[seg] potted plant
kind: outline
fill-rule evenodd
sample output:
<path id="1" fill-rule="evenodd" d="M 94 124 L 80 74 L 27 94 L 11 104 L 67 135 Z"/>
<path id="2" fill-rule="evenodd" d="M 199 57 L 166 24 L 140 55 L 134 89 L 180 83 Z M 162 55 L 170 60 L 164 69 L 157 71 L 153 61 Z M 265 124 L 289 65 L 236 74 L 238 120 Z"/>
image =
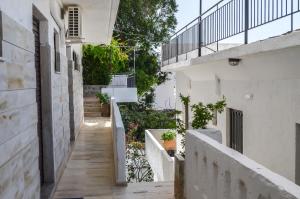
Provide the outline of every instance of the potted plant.
<path id="1" fill-rule="evenodd" d="M 110 115 L 110 99 L 108 95 L 107 94 L 97 93 L 96 96 L 99 100 L 101 107 L 101 116 L 104 117 L 109 117 Z"/>
<path id="2" fill-rule="evenodd" d="M 164 142 L 163 144 L 166 151 L 176 150 L 176 132 L 172 130 L 171 130 L 164 132 L 161 137 L 161 138 Z"/>

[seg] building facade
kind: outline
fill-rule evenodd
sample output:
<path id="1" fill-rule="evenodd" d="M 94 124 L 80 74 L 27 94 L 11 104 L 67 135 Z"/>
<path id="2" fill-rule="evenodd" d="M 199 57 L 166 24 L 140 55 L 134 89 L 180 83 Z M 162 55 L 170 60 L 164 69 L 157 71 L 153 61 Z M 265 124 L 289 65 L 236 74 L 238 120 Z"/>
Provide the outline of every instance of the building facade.
<path id="1" fill-rule="evenodd" d="M 299 161 L 300 157 L 299 127 L 300 117 L 300 72 L 299 63 L 300 43 L 300 32 L 296 30 L 296 25 L 290 17 L 296 21 L 300 20 L 299 11 L 295 7 L 288 11 L 286 16 L 283 14 L 273 17 L 272 21 L 285 17 L 285 21 L 269 24 L 269 30 L 280 30 L 291 26 L 292 30 L 285 34 L 275 35 L 270 38 L 248 44 L 248 27 L 257 35 L 264 35 L 264 32 L 256 28 L 271 22 L 271 20 L 262 17 L 272 10 L 266 4 L 259 8 L 264 8 L 255 14 L 258 5 L 250 7 L 236 6 L 237 0 L 223 1 L 210 11 L 202 16 L 201 27 L 197 20 L 188 27 L 183 28 L 168 44 L 163 46 L 163 62 L 162 71 L 176 73 L 176 109 L 183 110 L 183 106 L 179 98 L 179 93 L 191 96 L 191 104 L 201 103 L 213 103 L 225 97 L 227 105 L 226 111 L 217 115 L 217 122 L 208 126 L 222 131 L 222 143 L 227 146 L 233 148 L 266 167 L 300 185 L 299 175 L 300 167 Z M 242 42 L 234 44 L 226 39 L 238 35 L 245 39 L 246 46 Z M 240 14 L 241 8 L 247 11 L 252 18 L 245 18 L 245 14 Z M 236 20 L 231 20 L 230 15 L 236 16 Z M 188 121 L 193 122 L 192 113 Z M 201 39 L 201 45 L 199 53 L 199 39 Z M 202 35 L 198 37 L 201 30 Z M 223 17 L 219 16 L 224 13 Z"/>
<path id="2" fill-rule="evenodd" d="M 50 197 L 63 170 L 73 142 L 78 134 L 80 127 L 83 122 L 83 89 L 82 80 L 81 49 L 82 43 L 91 43 L 106 44 L 110 42 L 119 2 L 118 0 L 96 1 L 90 0 L 86 1 L 78 0 L 28 0 L 24 1 L 12 0 L 1 0 L 0 5 L 0 139 L 0 198 L 46 198 Z"/>

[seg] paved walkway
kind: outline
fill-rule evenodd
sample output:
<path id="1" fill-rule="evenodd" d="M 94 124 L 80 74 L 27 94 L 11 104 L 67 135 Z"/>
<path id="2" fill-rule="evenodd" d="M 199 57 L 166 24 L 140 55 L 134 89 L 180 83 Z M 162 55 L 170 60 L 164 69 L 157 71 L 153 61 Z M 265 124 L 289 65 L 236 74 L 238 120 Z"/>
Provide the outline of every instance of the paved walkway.
<path id="1" fill-rule="evenodd" d="M 109 118 L 98 118 L 86 118 L 85 123 L 77 139 L 69 161 L 66 167 L 62 177 L 58 185 L 54 198 L 59 199 L 79 198 L 90 199 L 134 199 L 145 198 L 162 199 L 173 198 L 173 183 L 169 182 L 159 183 L 146 183 L 130 184 L 126 187 L 118 187 L 114 185 L 114 165 L 112 145 L 111 126 Z"/>

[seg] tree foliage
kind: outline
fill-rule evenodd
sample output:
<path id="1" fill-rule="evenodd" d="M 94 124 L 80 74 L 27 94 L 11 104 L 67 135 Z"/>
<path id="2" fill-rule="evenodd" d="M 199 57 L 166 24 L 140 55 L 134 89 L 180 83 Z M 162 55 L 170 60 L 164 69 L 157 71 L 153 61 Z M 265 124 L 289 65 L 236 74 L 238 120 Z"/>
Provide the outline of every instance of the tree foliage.
<path id="1" fill-rule="evenodd" d="M 154 48 L 158 47 L 159 43 L 166 40 L 169 36 L 170 32 L 173 32 L 175 28 L 177 22 L 175 17 L 175 13 L 177 10 L 177 5 L 175 0 L 122 0 L 120 2 L 118 14 L 115 26 L 115 30 L 114 35 L 122 41 L 126 41 L 129 45 L 134 46 L 138 44 L 144 49 L 148 50 L 154 47 Z"/>
<path id="2" fill-rule="evenodd" d="M 166 41 L 174 30 L 177 23 L 175 16 L 177 9 L 176 0 L 120 0 L 119 10 L 115 26 L 114 37 L 119 39 L 122 41 L 126 41 L 129 46 L 136 46 L 136 82 L 139 96 L 153 94 L 152 87 L 160 84 L 167 80 L 167 73 L 160 72 L 159 56 L 157 52 L 155 51 L 162 41 Z M 129 54 L 129 62 L 132 67 L 133 64 L 133 49 Z"/>
<path id="3" fill-rule="evenodd" d="M 112 40 L 111 44 L 106 46 L 104 45 L 93 45 L 89 44 L 83 46 L 83 56 L 82 60 L 83 70 L 83 80 L 85 85 L 107 85 L 111 82 L 112 74 L 128 71 L 128 57 L 127 53 L 122 50 L 119 46 L 122 45 L 116 40 Z"/>

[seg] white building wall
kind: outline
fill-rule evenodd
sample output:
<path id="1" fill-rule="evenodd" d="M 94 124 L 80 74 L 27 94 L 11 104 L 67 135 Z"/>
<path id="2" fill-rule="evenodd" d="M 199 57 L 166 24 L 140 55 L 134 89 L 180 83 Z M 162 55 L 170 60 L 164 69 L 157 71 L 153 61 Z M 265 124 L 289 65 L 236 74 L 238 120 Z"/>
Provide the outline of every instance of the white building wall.
<path id="1" fill-rule="evenodd" d="M 283 177 L 271 171 L 258 163 L 231 149 L 196 131 L 189 131 L 186 136 L 186 152 L 185 161 L 189 163 L 185 165 L 185 193 L 187 199 L 203 198 L 224 199 L 293 199 L 300 198 L 300 187 Z"/>
<path id="2" fill-rule="evenodd" d="M 162 84 L 157 86 L 155 89 L 155 97 L 154 108 L 157 109 L 173 109 L 175 108 L 176 90 L 175 92 L 176 78 L 175 73 L 172 73 L 168 75 L 169 80 L 168 80 Z"/>
<path id="3" fill-rule="evenodd" d="M 193 68 L 181 71 L 176 73 L 176 80 L 177 96 L 180 93 L 191 95 L 191 105 L 200 102 L 206 103 L 215 102 L 224 95 L 226 98 L 228 108 L 233 108 L 243 111 L 243 136 L 244 154 L 250 158 L 293 181 L 295 180 L 295 144 L 296 123 L 300 123 L 300 79 L 298 75 L 300 71 L 299 65 L 299 58 L 295 55 L 300 53 L 300 47 L 292 48 L 277 52 L 269 52 L 263 55 L 258 53 L 248 57 L 242 57 L 242 61 L 239 66 L 233 67 L 228 65 L 227 59 L 223 62 L 212 62 L 206 65 L 197 65 Z M 227 114 L 226 111 L 218 116 L 218 124 L 216 128 L 221 130 L 224 144 L 228 144 L 229 127 Z M 182 109 L 182 105 L 177 97 L 177 109 Z M 220 79 L 220 84 L 216 80 L 216 76 Z M 192 120 L 192 114 L 190 114 L 190 123 Z"/>

